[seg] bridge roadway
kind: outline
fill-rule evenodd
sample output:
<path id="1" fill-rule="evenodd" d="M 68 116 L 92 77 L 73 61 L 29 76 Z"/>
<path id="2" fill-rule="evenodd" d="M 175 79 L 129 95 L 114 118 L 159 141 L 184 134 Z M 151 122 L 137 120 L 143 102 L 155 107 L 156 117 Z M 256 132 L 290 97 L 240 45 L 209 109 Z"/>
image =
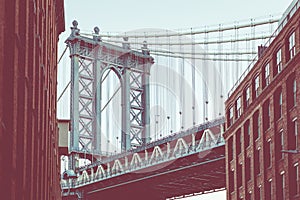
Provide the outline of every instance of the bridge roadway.
<path id="1" fill-rule="evenodd" d="M 196 193 L 203 193 L 207 191 L 215 190 L 225 188 L 225 144 L 222 136 L 224 120 L 225 119 L 221 118 L 192 128 L 186 131 L 172 135 L 134 150 L 106 158 L 87 166 L 77 169 L 77 177 L 73 179 L 66 179 L 61 181 L 63 199 L 131 199 L 129 200 L 142 199 L 157 200 Z"/>

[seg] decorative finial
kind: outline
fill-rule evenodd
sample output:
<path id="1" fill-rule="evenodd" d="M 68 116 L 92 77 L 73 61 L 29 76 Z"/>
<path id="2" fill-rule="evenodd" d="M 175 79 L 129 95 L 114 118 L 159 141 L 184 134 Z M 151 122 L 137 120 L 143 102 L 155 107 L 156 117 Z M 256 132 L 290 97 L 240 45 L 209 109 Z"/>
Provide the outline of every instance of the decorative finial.
<path id="1" fill-rule="evenodd" d="M 128 41 L 130 39 L 126 36 L 124 37 L 123 38 L 124 42 L 122 44 L 123 48 L 129 50 L 130 49 L 130 45 Z"/>
<path id="2" fill-rule="evenodd" d="M 122 38 L 124 39 L 123 40 L 127 42 L 129 38 L 126 36 Z"/>
<path id="3" fill-rule="evenodd" d="M 94 30 L 95 34 L 99 35 L 100 30 L 99 27 L 95 26 L 97 27 L 94 27 Z"/>
<path id="4" fill-rule="evenodd" d="M 143 41 L 143 46 L 141 47 L 142 51 L 143 54 L 146 55 L 150 55 L 150 50 L 148 48 L 147 41 Z"/>
<path id="5" fill-rule="evenodd" d="M 77 28 L 78 24 L 79 23 L 75 20 L 72 22 L 73 28 Z"/>
<path id="6" fill-rule="evenodd" d="M 93 37 L 94 41 L 99 42 L 103 41 L 102 40 L 100 36 L 99 35 L 100 30 L 99 27 L 95 26 L 97 27 L 94 27 L 94 31 L 95 35 Z"/>
<path id="7" fill-rule="evenodd" d="M 80 33 L 80 29 L 78 29 L 78 23 L 75 19 L 72 23 L 73 27 L 71 27 L 71 32 L 72 30 L 71 37 L 74 37 L 80 35 L 79 31 Z"/>
<path id="8" fill-rule="evenodd" d="M 143 41 L 143 48 L 147 49 L 147 41 Z"/>

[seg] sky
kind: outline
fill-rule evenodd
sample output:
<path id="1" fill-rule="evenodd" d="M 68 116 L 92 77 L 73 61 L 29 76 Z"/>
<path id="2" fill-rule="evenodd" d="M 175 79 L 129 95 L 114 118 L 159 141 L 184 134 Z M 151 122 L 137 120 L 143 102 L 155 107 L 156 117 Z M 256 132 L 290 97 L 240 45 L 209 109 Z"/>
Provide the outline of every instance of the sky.
<path id="1" fill-rule="evenodd" d="M 81 32 L 91 33 L 94 27 L 97 26 L 100 28 L 100 32 L 124 32 L 147 28 L 177 30 L 195 27 L 200 27 L 221 24 L 232 23 L 240 21 L 270 16 L 277 16 L 283 13 L 288 6 L 293 1 L 289 0 L 211 0 L 207 1 L 199 0 L 153 0 L 149 1 L 139 0 L 128 0 L 124 1 L 110 0 L 103 1 L 97 0 L 65 0 L 65 19 L 66 31 L 60 35 L 58 56 L 60 57 L 65 46 L 64 42 L 70 33 L 70 28 L 74 19 L 78 21 Z M 225 191 L 188 198 L 185 200 L 226 200 L 226 195 Z M 66 62 L 62 62 L 59 67 L 58 82 L 59 87 L 58 92 L 68 83 L 69 78 L 63 78 L 64 70 Z"/>

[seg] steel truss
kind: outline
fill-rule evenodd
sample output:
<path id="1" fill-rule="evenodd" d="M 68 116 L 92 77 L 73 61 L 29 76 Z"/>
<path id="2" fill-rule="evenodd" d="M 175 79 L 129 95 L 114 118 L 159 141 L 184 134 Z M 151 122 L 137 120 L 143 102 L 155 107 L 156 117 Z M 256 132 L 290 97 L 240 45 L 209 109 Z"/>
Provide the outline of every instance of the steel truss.
<path id="1" fill-rule="evenodd" d="M 121 47 L 102 42 L 99 33 L 99 28 L 95 28 L 95 34 L 93 38 L 84 37 L 80 35 L 80 31 L 77 27 L 78 24 L 75 20 L 71 28 L 72 32 L 66 42 L 70 50 L 71 66 L 71 128 L 69 152 L 75 156 L 71 157 L 70 167 L 77 168 L 76 157 L 79 153 L 101 155 L 101 109 L 104 105 L 101 105 L 101 96 L 103 76 L 107 70 L 113 70 L 121 82 L 122 106 L 122 127 L 121 146 L 123 152 L 135 146 L 139 146 L 146 142 L 150 141 L 149 125 L 150 121 L 149 110 L 149 82 L 150 68 L 153 63 L 153 59 L 145 49 L 141 52 L 131 50 L 129 46 L 124 45 Z"/>

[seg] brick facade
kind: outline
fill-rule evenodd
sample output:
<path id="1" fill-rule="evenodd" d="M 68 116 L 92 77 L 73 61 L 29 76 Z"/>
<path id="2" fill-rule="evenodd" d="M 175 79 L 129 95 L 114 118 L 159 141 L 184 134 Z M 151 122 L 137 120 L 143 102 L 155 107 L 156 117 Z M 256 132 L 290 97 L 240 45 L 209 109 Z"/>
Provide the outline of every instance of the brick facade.
<path id="1" fill-rule="evenodd" d="M 296 200 L 300 200 L 300 153 L 281 153 L 287 150 L 300 150 L 300 57 L 300 9 L 298 8 L 295 13 L 288 13 L 283 26 L 268 48 L 264 49 L 263 55 L 258 60 L 251 70 L 231 95 L 226 102 L 226 130 L 224 135 L 226 142 L 226 177 L 227 199 L 264 200 L 281 200 L 285 199 Z"/>
<path id="2" fill-rule="evenodd" d="M 59 171 L 60 167 L 57 144 L 58 134 L 56 116 L 56 95 L 57 51 L 58 36 L 64 29 L 64 11 L 63 0 L 0 0 L 0 121 L 0 181 L 1 195 L 0 199 L 19 200 L 37 200 L 60 199 Z"/>

